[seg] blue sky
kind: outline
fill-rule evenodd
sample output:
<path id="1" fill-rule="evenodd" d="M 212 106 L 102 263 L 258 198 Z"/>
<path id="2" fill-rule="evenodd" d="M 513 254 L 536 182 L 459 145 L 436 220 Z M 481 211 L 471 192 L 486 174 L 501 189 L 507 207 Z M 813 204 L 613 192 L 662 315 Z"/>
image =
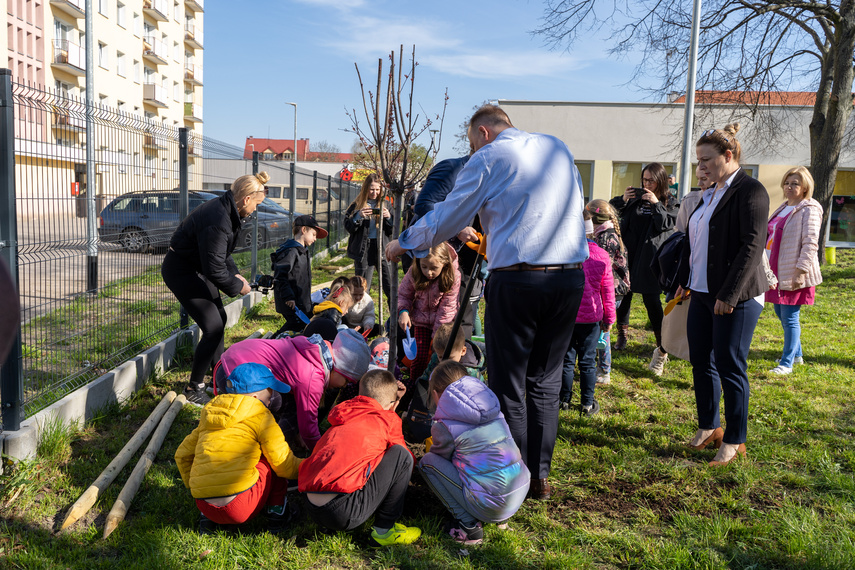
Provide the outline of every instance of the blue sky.
<path id="1" fill-rule="evenodd" d="M 453 137 L 474 106 L 485 100 L 504 99 L 591 101 L 640 101 L 644 96 L 624 86 L 633 69 L 633 62 L 617 61 L 607 56 L 608 39 L 593 37 L 581 43 L 570 53 L 548 49 L 540 37 L 531 35 L 543 12 L 543 1 L 497 0 L 490 2 L 437 0 L 426 2 L 371 0 L 259 0 L 236 2 L 209 0 L 205 3 L 204 108 L 204 134 L 242 147 L 246 137 L 293 138 L 293 108 L 284 101 L 298 102 L 297 136 L 316 143 L 324 139 L 347 152 L 357 137 L 343 130 L 352 126 L 344 108 L 361 110 L 362 103 L 354 63 L 359 65 L 365 84 L 376 85 L 377 61 L 402 44 L 407 55 L 415 43 L 417 62 L 415 101 L 429 115 L 440 113 L 446 87 L 449 97 L 439 159 L 457 155 Z"/>

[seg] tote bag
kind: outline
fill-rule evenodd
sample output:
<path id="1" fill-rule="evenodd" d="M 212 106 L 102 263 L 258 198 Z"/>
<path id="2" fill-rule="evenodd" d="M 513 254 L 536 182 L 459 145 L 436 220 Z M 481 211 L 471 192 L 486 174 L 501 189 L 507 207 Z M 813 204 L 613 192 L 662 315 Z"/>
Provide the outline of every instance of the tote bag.
<path id="1" fill-rule="evenodd" d="M 675 357 L 688 361 L 689 359 L 689 346 L 687 336 L 687 321 L 689 306 L 691 301 L 691 297 L 682 300 L 674 299 L 668 303 L 665 310 L 665 314 L 662 324 L 662 346 L 669 355 Z"/>

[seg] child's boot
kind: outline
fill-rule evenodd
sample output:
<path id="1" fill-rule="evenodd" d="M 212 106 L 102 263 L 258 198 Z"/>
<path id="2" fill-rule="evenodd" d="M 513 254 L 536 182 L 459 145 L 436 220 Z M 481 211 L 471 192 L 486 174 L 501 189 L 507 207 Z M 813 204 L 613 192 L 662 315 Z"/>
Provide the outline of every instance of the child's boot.
<path id="1" fill-rule="evenodd" d="M 291 522 L 294 516 L 290 508 L 286 497 L 282 505 L 268 505 L 266 509 L 266 530 L 272 534 L 277 534 L 287 529 Z"/>
<path id="2" fill-rule="evenodd" d="M 456 542 L 466 545 L 475 545 L 483 543 L 484 535 L 483 528 L 481 522 L 477 522 L 471 527 L 464 525 L 459 519 L 449 532 L 449 533 Z"/>

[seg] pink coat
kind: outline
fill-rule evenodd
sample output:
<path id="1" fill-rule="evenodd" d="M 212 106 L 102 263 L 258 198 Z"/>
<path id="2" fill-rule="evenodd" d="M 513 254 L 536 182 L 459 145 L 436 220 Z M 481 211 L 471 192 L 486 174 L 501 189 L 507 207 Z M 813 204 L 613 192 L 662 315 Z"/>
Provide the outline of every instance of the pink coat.
<path id="1" fill-rule="evenodd" d="M 778 253 L 776 277 L 778 278 L 778 289 L 785 291 L 791 291 L 819 285 L 822 280 L 817 254 L 821 228 L 822 206 L 815 200 L 811 198 L 798 203 L 785 221 Z M 770 215 L 770 221 L 788 204 L 784 202 Z"/>
<path id="2" fill-rule="evenodd" d="M 611 260 L 607 252 L 592 241 L 588 241 L 589 251 L 589 258 L 582 264 L 585 276 L 585 284 L 582 299 L 577 315 L 576 322 L 581 323 L 589 323 L 602 322 L 606 325 L 613 324 L 616 320 L 614 283 Z"/>
<path id="3" fill-rule="evenodd" d="M 223 354 L 220 365 L 227 376 L 238 365 L 249 362 L 259 363 L 268 367 L 277 379 L 291 386 L 296 403 L 298 428 L 301 436 L 311 450 L 320 438 L 318 422 L 318 407 L 328 382 L 329 372 L 324 365 L 319 345 L 310 342 L 305 336 L 279 339 L 248 339 L 233 344 Z"/>
<path id="4" fill-rule="evenodd" d="M 446 293 L 440 292 L 438 279 L 434 280 L 425 290 L 416 291 L 411 268 L 404 277 L 399 287 L 398 296 L 398 310 L 409 310 L 412 325 L 432 329 L 433 334 L 442 324 L 453 322 L 458 309 L 458 301 L 460 284 L 461 280 L 459 270 L 456 251 L 446 244 L 449 250 L 455 277 L 452 288 Z"/>

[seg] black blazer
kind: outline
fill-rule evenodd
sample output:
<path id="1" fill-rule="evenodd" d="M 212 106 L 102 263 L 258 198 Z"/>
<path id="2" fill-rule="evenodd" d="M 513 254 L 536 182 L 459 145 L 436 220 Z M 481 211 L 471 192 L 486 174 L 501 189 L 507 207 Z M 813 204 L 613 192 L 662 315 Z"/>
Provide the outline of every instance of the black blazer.
<path id="1" fill-rule="evenodd" d="M 763 185 L 740 170 L 718 204 L 709 221 L 709 241 L 707 261 L 707 277 L 709 293 L 732 307 L 769 290 L 762 262 L 765 247 L 769 209 L 769 194 Z M 683 250 L 683 260 L 679 282 L 684 288 L 688 286 L 691 245 L 688 240 Z"/>

